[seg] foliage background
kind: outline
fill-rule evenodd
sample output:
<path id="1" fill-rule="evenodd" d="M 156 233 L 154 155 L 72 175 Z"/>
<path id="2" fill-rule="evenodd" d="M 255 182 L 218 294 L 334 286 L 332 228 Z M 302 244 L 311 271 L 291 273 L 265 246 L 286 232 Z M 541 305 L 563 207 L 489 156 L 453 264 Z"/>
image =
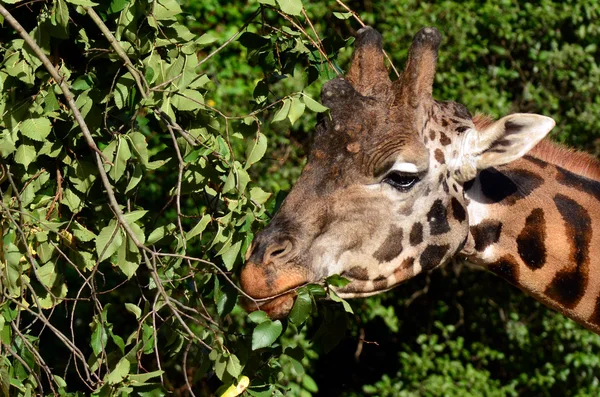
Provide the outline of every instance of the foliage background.
<path id="1" fill-rule="evenodd" d="M 249 395 L 437 396 L 596 395 L 600 392 L 600 337 L 547 309 L 492 275 L 458 263 L 421 276 L 385 295 L 352 302 L 353 314 L 327 302 L 313 307 L 311 294 L 320 294 L 318 288 L 302 291 L 309 304 L 296 311 L 295 321 L 271 322 L 241 310 L 239 293 L 229 282 L 239 270 L 247 244 L 268 218 L 300 172 L 320 107 L 305 97 L 317 99 L 320 86 L 346 66 L 351 53 L 351 36 L 361 25 L 336 1 L 303 1 L 304 13 L 296 8 L 300 0 L 233 3 L 214 0 L 109 1 L 93 7 L 149 85 L 140 87 L 83 7 L 92 5 L 88 0 L 12 1 L 2 3 L 35 39 L 70 84 L 97 145 L 106 158 L 104 167 L 129 226 L 150 251 L 139 248 L 117 223 L 116 210 L 108 205 L 100 174 L 59 89 L 37 59 L 4 20 L 0 43 L 0 151 L 2 155 L 2 229 L 0 320 L 0 395 L 52 394 L 212 395 L 247 375 L 250 381 Z M 437 26 L 443 33 L 434 97 L 462 102 L 472 111 L 499 116 L 516 111 L 539 112 L 557 120 L 553 138 L 596 154 L 600 153 L 600 3 L 587 1 L 388 1 L 348 1 L 347 6 L 384 35 L 385 48 L 397 69 L 402 67 L 412 35 L 423 26 Z M 190 133 L 178 132 L 174 122 Z"/>

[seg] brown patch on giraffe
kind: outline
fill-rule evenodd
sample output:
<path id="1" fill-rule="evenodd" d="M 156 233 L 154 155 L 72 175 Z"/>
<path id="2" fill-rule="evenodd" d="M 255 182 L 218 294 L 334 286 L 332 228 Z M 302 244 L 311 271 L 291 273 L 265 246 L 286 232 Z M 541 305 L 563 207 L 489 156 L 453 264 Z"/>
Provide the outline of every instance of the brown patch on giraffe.
<path id="1" fill-rule="evenodd" d="M 546 248 L 545 244 L 546 238 L 546 226 L 544 216 L 544 212 L 542 208 L 535 208 L 525 220 L 525 225 L 516 240 L 518 253 L 525 264 L 532 270 L 537 270 L 544 266 L 546 259 Z"/>
<path id="2" fill-rule="evenodd" d="M 447 145 L 451 144 L 452 141 L 451 140 L 444 132 L 440 132 L 440 142 L 443 146 L 447 146 Z"/>
<path id="3" fill-rule="evenodd" d="M 417 222 L 412 226 L 409 237 L 409 241 L 411 245 L 411 246 L 415 246 L 419 244 L 423 241 L 423 227 L 421 223 Z"/>
<path id="4" fill-rule="evenodd" d="M 429 136 L 430 140 L 434 141 L 436 137 L 436 131 L 432 129 L 431 128 Z"/>
<path id="5" fill-rule="evenodd" d="M 403 249 L 402 245 L 402 241 L 403 233 L 402 229 L 392 225 L 389 230 L 388 235 L 384 241 L 374 254 L 374 258 L 380 262 L 388 262 L 399 256 Z"/>
<path id="6" fill-rule="evenodd" d="M 452 196 L 451 201 L 451 205 L 453 213 L 454 218 L 460 223 L 464 222 L 466 219 L 466 211 L 465 207 L 461 204 L 459 200 Z M 456 191 L 456 185 L 453 185 L 453 186 Z"/>
<path id="7" fill-rule="evenodd" d="M 423 252 L 420 257 L 420 264 L 423 271 L 431 270 L 435 268 L 440 265 L 446 254 L 451 247 L 448 245 L 428 245 Z"/>
<path id="8" fill-rule="evenodd" d="M 441 164 L 445 164 L 445 158 L 444 154 L 441 149 L 436 149 L 434 155 L 437 162 Z"/>
<path id="9" fill-rule="evenodd" d="M 530 162 L 543 169 L 545 169 L 548 165 L 549 163 L 534 157 L 530 155 L 527 155 L 523 156 L 523 159 Z"/>
<path id="10" fill-rule="evenodd" d="M 387 277 L 383 276 L 380 276 L 373 280 L 373 289 L 376 290 L 382 290 L 387 288 L 388 286 L 388 284 Z"/>
<path id="11" fill-rule="evenodd" d="M 557 174 L 556 178 L 559 183 L 565 186 L 571 187 L 588 194 L 594 197 L 600 201 L 600 182 L 586 178 L 571 172 L 560 167 L 557 167 Z"/>
<path id="12" fill-rule="evenodd" d="M 369 280 L 369 275 L 368 271 L 365 267 L 355 266 L 341 273 L 342 276 L 357 280 L 361 280 L 364 281 Z"/>
<path id="13" fill-rule="evenodd" d="M 494 263 L 488 266 L 488 270 L 504 279 L 514 285 L 518 285 L 519 275 L 519 266 L 517 262 L 513 256 L 509 255 L 505 255 Z"/>
<path id="14" fill-rule="evenodd" d="M 575 265 L 558 272 L 548 287 L 546 288 L 545 293 L 549 298 L 566 307 L 572 309 L 576 306 L 584 295 L 588 280 L 589 262 L 589 248 L 591 240 L 591 219 L 586 209 L 573 200 L 561 194 L 557 194 L 554 198 L 554 201 L 560 214 L 563 219 L 566 230 L 566 235 L 570 240 L 570 262 Z"/>
<path id="15" fill-rule="evenodd" d="M 475 249 L 480 252 L 485 250 L 489 246 L 499 241 L 500 236 L 502 228 L 502 223 L 498 221 L 489 220 L 485 220 L 478 224 L 470 227 L 470 232 L 474 239 L 475 243 Z"/>
<path id="16" fill-rule="evenodd" d="M 409 257 L 403 260 L 403 261 L 398 268 L 395 269 L 394 274 L 397 280 L 400 281 L 404 281 L 403 277 L 401 276 L 406 275 L 406 271 L 409 270 L 414 269 L 414 265 L 415 259 L 414 257 Z M 414 275 L 415 274 L 410 274 L 410 276 Z"/>
<path id="17" fill-rule="evenodd" d="M 427 214 L 427 221 L 429 222 L 430 230 L 430 235 L 438 235 L 446 233 L 451 230 L 447 218 L 447 210 L 441 199 L 436 199 L 431 208 Z"/>
<path id="18" fill-rule="evenodd" d="M 489 201 L 503 205 L 513 205 L 519 200 L 528 196 L 544 182 L 543 178 L 533 172 L 521 169 L 510 170 L 506 169 L 501 172 L 493 168 L 489 168 L 480 172 L 479 177 L 482 192 Z"/>
<path id="19" fill-rule="evenodd" d="M 456 128 L 455 127 L 455 131 L 460 134 L 461 133 L 463 133 L 471 127 L 467 126 L 462 125 L 464 126 L 460 126 Z"/>
<path id="20" fill-rule="evenodd" d="M 454 117 L 456 117 L 462 119 L 472 119 L 472 117 L 466 106 L 456 102 L 452 102 L 454 106 Z"/>

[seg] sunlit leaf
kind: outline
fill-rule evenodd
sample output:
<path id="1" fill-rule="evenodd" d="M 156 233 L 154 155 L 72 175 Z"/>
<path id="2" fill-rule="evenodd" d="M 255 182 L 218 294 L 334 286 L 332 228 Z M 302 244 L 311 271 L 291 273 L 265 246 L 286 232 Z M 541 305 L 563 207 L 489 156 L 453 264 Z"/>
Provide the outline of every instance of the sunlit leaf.
<path id="1" fill-rule="evenodd" d="M 269 320 L 261 323 L 255 328 L 252 334 L 252 350 L 255 350 L 271 346 L 277 339 L 280 335 L 282 331 L 282 325 L 279 320 L 273 321 Z"/>

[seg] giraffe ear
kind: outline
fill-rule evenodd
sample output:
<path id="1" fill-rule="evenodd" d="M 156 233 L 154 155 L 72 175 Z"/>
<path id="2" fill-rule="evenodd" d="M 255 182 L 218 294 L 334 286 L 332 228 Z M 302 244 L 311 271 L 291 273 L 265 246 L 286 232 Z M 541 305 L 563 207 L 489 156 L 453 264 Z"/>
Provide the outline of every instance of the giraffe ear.
<path id="1" fill-rule="evenodd" d="M 473 158 L 477 170 L 507 164 L 522 157 L 549 133 L 555 125 L 555 121 L 549 117 L 533 114 L 511 114 L 491 124 L 480 131 L 473 130 L 469 132 L 471 142 L 466 142 L 471 147 L 466 150 Z"/>

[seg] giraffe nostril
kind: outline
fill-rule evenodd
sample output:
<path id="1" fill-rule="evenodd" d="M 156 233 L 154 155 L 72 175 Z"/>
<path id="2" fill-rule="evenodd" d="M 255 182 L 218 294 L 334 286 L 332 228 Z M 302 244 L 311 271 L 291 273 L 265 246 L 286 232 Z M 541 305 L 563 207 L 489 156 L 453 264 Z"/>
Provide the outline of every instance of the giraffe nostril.
<path id="1" fill-rule="evenodd" d="M 280 260 L 278 261 L 285 260 L 291 253 L 293 248 L 293 244 L 290 240 L 286 240 L 279 243 L 275 243 L 268 247 L 267 248 L 264 255 L 263 262 L 267 263 L 274 260 Z"/>

